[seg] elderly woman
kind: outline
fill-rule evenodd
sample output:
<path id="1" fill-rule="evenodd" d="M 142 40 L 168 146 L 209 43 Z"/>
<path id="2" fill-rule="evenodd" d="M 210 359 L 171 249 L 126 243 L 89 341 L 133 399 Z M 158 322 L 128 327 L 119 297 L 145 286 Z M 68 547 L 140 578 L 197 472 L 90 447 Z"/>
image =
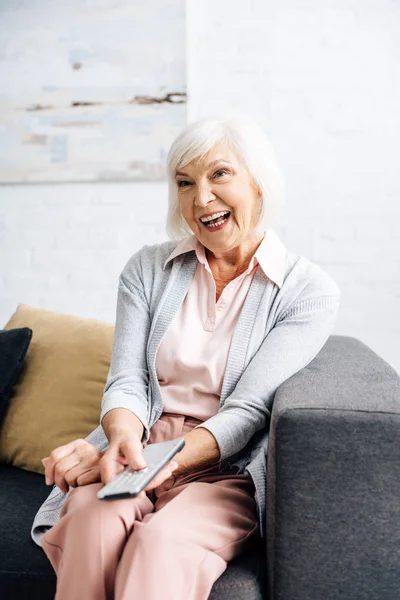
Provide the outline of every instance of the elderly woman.
<path id="1" fill-rule="evenodd" d="M 31 531 L 34 541 L 42 546 L 57 575 L 57 600 L 77 599 L 156 600 L 199 600 L 208 598 L 215 580 L 223 573 L 229 561 L 250 547 L 258 536 L 266 536 L 266 454 L 273 399 L 278 386 L 313 360 L 332 332 L 341 294 L 334 280 L 316 264 L 302 256 L 289 252 L 271 227 L 283 202 L 283 180 L 268 139 L 253 120 L 238 114 L 203 119 L 186 127 L 173 143 L 168 156 L 169 201 L 167 229 L 172 241 L 144 246 L 129 259 L 119 278 L 116 321 L 111 363 L 102 401 L 99 427 L 84 440 L 78 439 L 55 449 L 43 461 L 48 484 L 55 483 L 53 490 L 37 514 Z M 107 502 L 97 499 L 97 492 L 128 464 L 137 470 L 146 466 L 141 451 L 147 444 L 184 437 L 186 445 L 138 497 Z"/>

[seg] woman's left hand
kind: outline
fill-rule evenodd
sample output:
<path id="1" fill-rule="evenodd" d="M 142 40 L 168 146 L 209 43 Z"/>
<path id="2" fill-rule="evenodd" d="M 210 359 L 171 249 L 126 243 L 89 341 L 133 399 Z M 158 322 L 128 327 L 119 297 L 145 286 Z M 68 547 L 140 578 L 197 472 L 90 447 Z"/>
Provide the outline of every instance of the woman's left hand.
<path id="1" fill-rule="evenodd" d="M 174 477 L 173 471 L 175 471 L 179 466 L 177 462 L 172 460 L 165 465 L 143 491 L 138 494 L 139 498 L 145 496 L 146 492 L 151 490 L 165 483 L 169 479 L 173 479 Z"/>

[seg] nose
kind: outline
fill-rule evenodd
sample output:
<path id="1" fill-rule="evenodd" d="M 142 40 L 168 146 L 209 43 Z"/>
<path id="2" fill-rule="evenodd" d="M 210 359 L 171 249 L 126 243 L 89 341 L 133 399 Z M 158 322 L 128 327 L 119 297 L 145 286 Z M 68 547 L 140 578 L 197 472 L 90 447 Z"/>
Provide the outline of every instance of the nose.
<path id="1" fill-rule="evenodd" d="M 195 205 L 201 207 L 205 207 L 209 203 L 215 199 L 215 195 L 212 190 L 210 186 L 204 185 L 203 186 L 198 188 L 198 189 L 195 193 Z"/>

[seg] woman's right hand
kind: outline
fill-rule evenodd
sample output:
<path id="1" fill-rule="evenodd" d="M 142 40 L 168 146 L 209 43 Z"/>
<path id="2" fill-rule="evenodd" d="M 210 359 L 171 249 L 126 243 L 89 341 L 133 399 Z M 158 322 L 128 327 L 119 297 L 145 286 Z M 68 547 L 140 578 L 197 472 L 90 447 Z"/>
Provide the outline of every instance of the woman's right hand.
<path id="1" fill-rule="evenodd" d="M 41 460 L 45 470 L 46 485 L 50 485 L 54 483 L 65 493 L 69 492 L 69 487 L 75 487 L 101 481 L 100 477 L 99 462 L 104 453 L 93 445 L 83 439 L 79 438 L 59 447 L 55 448 L 48 456 Z"/>
<path id="2" fill-rule="evenodd" d="M 138 434 L 130 429 L 118 431 L 118 435 L 113 437 L 107 450 L 103 453 L 93 445 L 83 439 L 78 439 L 55 449 L 46 457 L 41 460 L 45 470 L 46 483 L 50 485 L 55 483 L 64 493 L 68 493 L 70 487 L 77 487 L 101 481 L 105 484 L 110 481 L 129 464 L 134 469 L 144 468 L 146 464 L 142 452 L 142 444 Z M 170 461 L 155 477 L 145 489 L 150 490 L 164 482 L 178 465 L 177 461 Z M 138 496 L 142 496 L 146 493 L 142 491 Z"/>
<path id="3" fill-rule="evenodd" d="M 143 455 L 143 449 L 141 439 L 137 433 L 129 428 L 120 431 L 112 437 L 108 448 L 100 460 L 100 470 L 101 480 L 105 485 L 111 481 L 114 477 L 128 465 L 133 469 L 138 470 L 146 467 L 147 465 Z M 171 476 L 173 471 L 178 467 L 178 463 L 172 459 L 166 464 L 146 487 L 145 490 L 148 491 L 160 485 Z M 144 496 L 146 491 L 142 491 L 138 496 Z"/>

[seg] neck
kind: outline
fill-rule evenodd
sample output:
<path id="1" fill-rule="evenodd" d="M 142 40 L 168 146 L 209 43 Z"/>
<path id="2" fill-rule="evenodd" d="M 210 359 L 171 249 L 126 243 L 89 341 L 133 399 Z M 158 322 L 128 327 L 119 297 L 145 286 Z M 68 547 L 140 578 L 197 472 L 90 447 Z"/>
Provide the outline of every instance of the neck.
<path id="1" fill-rule="evenodd" d="M 234 273 L 242 272 L 246 270 L 251 260 L 264 237 L 265 233 L 263 233 L 249 239 L 246 243 L 238 246 L 227 251 L 212 251 L 207 248 L 205 248 L 206 257 L 210 267 L 221 273 L 227 272 Z"/>

